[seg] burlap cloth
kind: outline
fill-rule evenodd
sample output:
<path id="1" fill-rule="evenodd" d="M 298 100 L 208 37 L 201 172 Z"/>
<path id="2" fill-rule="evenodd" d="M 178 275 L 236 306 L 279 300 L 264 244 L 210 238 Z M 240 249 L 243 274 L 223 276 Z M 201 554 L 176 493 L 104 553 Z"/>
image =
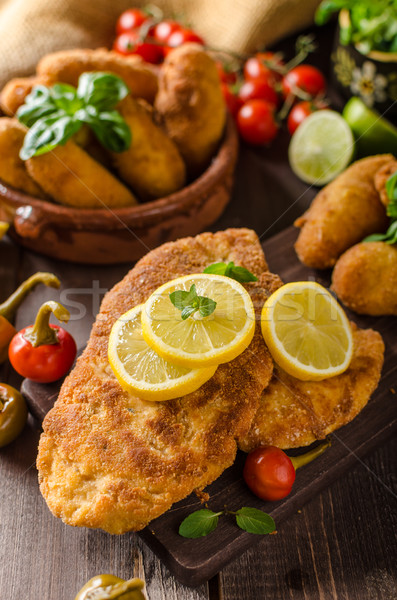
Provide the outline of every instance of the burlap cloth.
<path id="1" fill-rule="evenodd" d="M 0 58 L 1 62 L 0 87 L 12 77 L 32 73 L 39 58 L 49 52 L 65 48 L 109 46 L 114 38 L 114 25 L 120 12 L 132 6 L 143 6 L 149 3 L 145 0 L 0 0 Z M 155 0 L 154 4 L 162 8 L 166 16 L 181 15 L 212 46 L 239 51 L 250 51 L 268 45 L 289 33 L 296 31 L 310 23 L 319 0 Z"/>

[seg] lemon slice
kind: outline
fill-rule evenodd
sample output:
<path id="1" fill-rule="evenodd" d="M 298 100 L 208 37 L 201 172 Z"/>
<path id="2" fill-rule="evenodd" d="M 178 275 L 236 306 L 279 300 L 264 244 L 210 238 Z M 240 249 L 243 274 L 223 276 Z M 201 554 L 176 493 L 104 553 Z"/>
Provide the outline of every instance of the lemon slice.
<path id="1" fill-rule="evenodd" d="M 165 401 L 185 395 L 196 390 L 213 376 L 216 370 L 216 366 L 199 369 L 192 369 L 176 366 L 161 358 L 154 350 L 149 347 L 143 338 L 141 326 L 141 310 L 144 305 L 138 305 L 120 317 L 113 326 L 109 339 L 108 356 L 111 367 L 122 387 L 144 399 L 155 401 Z"/>
<path id="2" fill-rule="evenodd" d="M 290 165 L 295 174 L 306 183 L 317 185 L 322 185 L 331 181 L 349 165 L 354 153 L 354 140 L 352 132 L 348 124 L 340 114 L 331 110 L 319 110 L 308 116 L 300 125 L 292 136 L 288 151 Z"/>
<path id="3" fill-rule="evenodd" d="M 268 298 L 262 310 L 261 325 L 264 338 L 274 359 L 287 373 L 301 380 L 321 380 L 341 373 L 347 369 L 351 360 L 353 349 L 353 340 L 349 322 L 343 310 L 334 298 L 326 289 L 316 282 L 295 282 L 284 285 Z"/>
<path id="4" fill-rule="evenodd" d="M 249 344 L 254 334 L 255 326 L 255 312 L 250 296 L 243 286 L 235 280 L 224 276 L 211 274 L 195 274 L 182 277 L 169 282 L 160 287 L 149 297 L 142 311 L 142 330 L 145 340 L 159 355 L 176 364 L 193 367 L 201 367 L 228 362 L 240 354 Z M 216 309 L 208 316 L 202 317 L 198 311 L 183 321 L 181 311 L 172 304 L 169 293 L 179 290 L 189 291 L 194 283 L 198 294 L 216 302 Z"/>
<path id="5" fill-rule="evenodd" d="M 6 234 L 9 228 L 9 223 L 2 221 L 0 221 L 0 239 Z"/>

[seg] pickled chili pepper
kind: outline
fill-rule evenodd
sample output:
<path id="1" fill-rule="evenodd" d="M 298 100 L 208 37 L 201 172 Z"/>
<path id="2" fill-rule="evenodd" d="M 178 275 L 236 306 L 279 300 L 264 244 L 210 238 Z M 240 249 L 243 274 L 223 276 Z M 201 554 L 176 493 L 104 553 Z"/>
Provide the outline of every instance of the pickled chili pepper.
<path id="1" fill-rule="evenodd" d="M 26 422 L 28 412 L 27 409 L 26 403 L 21 393 L 11 386 L 2 383 L 0 386 L 0 447 L 3 447 L 13 441 L 21 432 Z"/>
<path id="2" fill-rule="evenodd" d="M 76 344 L 72 336 L 64 329 L 58 325 L 48 324 L 52 312 L 60 322 L 68 322 L 70 314 L 59 302 L 49 301 L 43 304 L 38 311 L 34 325 L 24 328 L 13 337 L 9 346 L 9 360 L 16 371 L 22 376 L 41 383 L 48 383 L 58 380 L 68 372 L 74 361 L 77 351 Z"/>
<path id="3" fill-rule="evenodd" d="M 280 449 L 274 446 L 259 447 L 249 453 L 246 459 L 243 471 L 243 476 L 246 483 L 253 493 L 263 500 L 270 501 L 274 501 L 279 500 L 285 497 L 291 492 L 295 479 L 296 473 L 296 469 L 307 464 L 322 454 L 331 444 L 329 440 L 308 452 L 302 455 L 295 457 L 290 457 Z"/>
<path id="4" fill-rule="evenodd" d="M 104 574 L 94 577 L 87 582 L 77 595 L 75 600 L 113 600 L 117 599 L 124 600 L 146 600 L 141 590 L 144 586 L 144 582 L 137 578 L 126 581 L 113 575 Z"/>
<path id="5" fill-rule="evenodd" d="M 0 364 L 7 358 L 8 348 L 10 342 L 13 336 L 17 333 L 11 322 L 17 309 L 28 294 L 40 283 L 50 287 L 59 288 L 60 282 L 58 278 L 51 273 L 38 272 L 33 275 L 23 282 L 11 296 L 4 302 L 0 306 Z"/>

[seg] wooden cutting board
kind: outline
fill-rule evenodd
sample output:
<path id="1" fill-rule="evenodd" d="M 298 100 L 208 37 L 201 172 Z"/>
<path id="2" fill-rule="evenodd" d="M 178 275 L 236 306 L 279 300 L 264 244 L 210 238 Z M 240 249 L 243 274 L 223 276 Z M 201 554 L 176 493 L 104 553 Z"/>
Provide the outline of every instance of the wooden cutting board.
<path id="1" fill-rule="evenodd" d="M 362 327 L 370 327 L 379 331 L 383 336 L 386 347 L 385 362 L 380 383 L 369 403 L 353 422 L 331 435 L 332 446 L 320 458 L 298 471 L 292 494 L 280 502 L 266 503 L 257 498 L 247 489 L 242 478 L 242 470 L 245 454 L 239 451 L 234 465 L 224 472 L 222 476 L 206 489 L 210 496 L 208 507 L 215 512 L 225 507 L 232 511 L 248 505 L 270 513 L 278 524 L 299 509 L 317 493 L 356 464 L 357 459 L 385 441 L 397 428 L 397 416 L 395 408 L 397 385 L 397 319 L 392 317 L 363 317 L 347 312 L 349 317 Z M 216 530 L 206 537 L 193 540 L 182 538 L 178 533 L 179 524 L 188 514 L 202 507 L 197 497 L 193 494 L 184 500 L 176 504 L 139 534 L 182 583 L 191 586 L 199 585 L 213 576 L 235 557 L 260 540 L 261 536 L 244 532 L 238 528 L 232 518 L 222 517 Z M 279 274 L 285 282 L 314 279 L 327 287 L 330 283 L 330 272 L 314 271 L 300 264 L 293 249 L 293 244 L 297 236 L 297 231 L 291 227 L 263 243 L 270 270 Z M 21 388 L 33 414 L 41 421 L 56 400 L 61 382 L 45 385 L 25 380 Z M 291 451 L 291 455 L 300 453 Z"/>

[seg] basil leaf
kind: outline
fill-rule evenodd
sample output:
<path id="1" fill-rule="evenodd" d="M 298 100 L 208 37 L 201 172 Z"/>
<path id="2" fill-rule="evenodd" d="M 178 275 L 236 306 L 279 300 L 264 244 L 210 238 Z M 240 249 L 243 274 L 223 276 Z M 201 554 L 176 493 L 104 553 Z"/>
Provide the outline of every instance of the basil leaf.
<path id="1" fill-rule="evenodd" d="M 236 512 L 236 521 L 238 526 L 242 529 L 250 533 L 261 534 L 268 534 L 274 532 L 276 527 L 273 518 L 269 515 L 258 509 L 247 507 L 243 507 Z"/>
<path id="2" fill-rule="evenodd" d="M 77 97 L 77 93 L 76 88 L 70 85 L 59 83 L 61 84 L 56 84 L 50 88 L 50 93 L 53 100 L 56 106 L 59 110 L 63 110 L 67 115 L 73 116 L 78 110 L 84 106 L 83 101 Z"/>
<path id="3" fill-rule="evenodd" d="M 389 244 L 397 244 L 397 219 L 390 224 L 390 226 L 385 234 L 373 234 L 364 238 L 363 242 L 367 242 L 382 241 Z"/>
<path id="4" fill-rule="evenodd" d="M 179 528 L 179 534 L 184 537 L 193 539 L 207 535 L 215 529 L 218 523 L 218 519 L 222 512 L 216 513 L 208 509 L 201 509 L 191 514 L 183 520 Z"/>
<path id="5" fill-rule="evenodd" d="M 132 139 L 131 131 L 128 125 L 122 116 L 117 111 L 97 112 L 95 107 L 89 106 L 84 109 L 78 111 L 75 116 L 80 120 L 88 124 L 102 145 L 109 150 L 117 153 L 126 151 L 130 147 Z"/>
<path id="6" fill-rule="evenodd" d="M 170 299 L 173 305 L 180 310 L 182 310 L 192 304 L 197 298 L 197 294 L 195 284 L 192 285 L 189 291 L 181 290 L 177 290 L 169 294 Z"/>
<path id="7" fill-rule="evenodd" d="M 390 176 L 386 182 L 385 186 L 388 197 L 390 201 L 387 207 L 387 215 L 393 218 L 397 218 L 397 171 L 392 175 Z"/>
<path id="8" fill-rule="evenodd" d="M 25 99 L 25 103 L 19 107 L 16 113 L 16 116 L 19 121 L 28 127 L 31 127 L 37 120 L 53 113 L 57 112 L 57 107 L 53 99 L 50 94 L 49 88 L 39 85 L 34 87 L 29 95 Z"/>
<path id="9" fill-rule="evenodd" d="M 85 104 L 93 105 L 101 112 L 113 109 L 115 105 L 128 95 L 129 90 L 123 80 L 118 76 L 110 73 L 102 72 L 88 72 L 81 75 L 78 82 L 77 95 Z"/>
<path id="10" fill-rule="evenodd" d="M 25 136 L 23 145 L 20 152 L 20 156 L 22 160 L 26 160 L 34 156 L 40 155 L 50 151 L 58 145 L 64 145 L 68 139 L 74 135 L 81 128 L 81 122 L 75 120 L 69 116 L 65 116 L 57 114 L 53 116 L 39 120 L 30 128 Z"/>
<path id="11" fill-rule="evenodd" d="M 232 261 L 227 264 L 223 262 L 213 264 L 209 266 L 204 269 L 204 273 L 223 275 L 231 278 L 241 283 L 256 281 L 259 279 L 248 270 L 243 267 L 237 266 Z"/>
<path id="12" fill-rule="evenodd" d="M 201 296 L 198 296 L 198 306 L 199 312 L 202 317 L 204 317 L 208 316 L 213 313 L 216 307 L 217 303 L 213 300 L 209 298 Z"/>
<path id="13" fill-rule="evenodd" d="M 186 319 L 198 310 L 199 310 L 201 316 L 205 317 L 210 315 L 215 310 L 217 303 L 211 299 L 203 296 L 198 296 L 197 293 L 195 284 L 192 285 L 189 291 L 181 290 L 177 290 L 169 294 L 169 297 L 173 305 L 182 312 L 181 316 L 184 321 Z"/>

